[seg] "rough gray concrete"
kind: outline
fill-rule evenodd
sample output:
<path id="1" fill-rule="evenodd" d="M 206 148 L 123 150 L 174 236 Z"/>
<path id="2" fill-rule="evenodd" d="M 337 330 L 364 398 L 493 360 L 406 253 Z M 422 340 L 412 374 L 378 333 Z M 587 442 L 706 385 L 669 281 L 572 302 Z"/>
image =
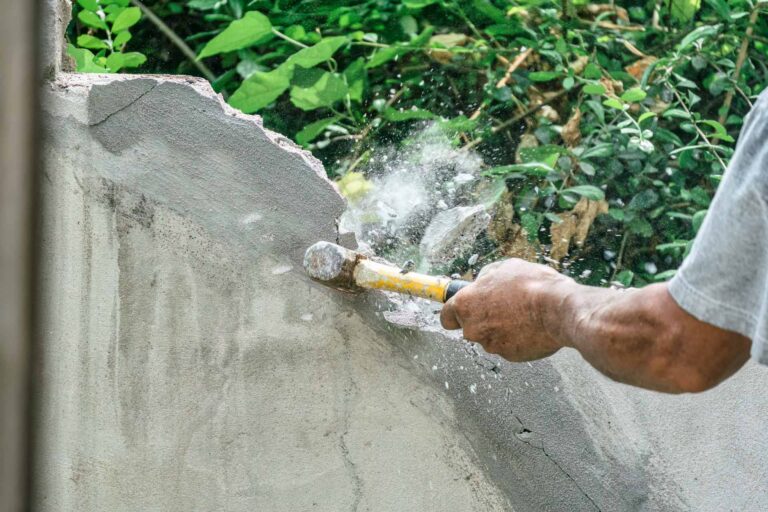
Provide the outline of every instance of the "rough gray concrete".
<path id="1" fill-rule="evenodd" d="M 713 391 L 697 396 L 665 396 L 616 384 L 599 375 L 570 351 L 530 364 L 509 364 L 398 310 L 395 303 L 379 295 L 348 296 L 308 281 L 300 267 L 303 249 L 318 240 L 339 241 L 336 222 L 345 205 L 317 161 L 284 138 L 264 130 L 258 117 L 240 115 L 224 105 L 204 82 L 180 77 L 87 76 L 62 74 L 45 86 L 46 164 L 43 204 L 43 368 L 34 478 L 36 511 L 342 510 L 397 511 L 582 511 L 768 510 L 768 445 L 763 418 L 768 417 L 768 370 L 752 365 Z"/>
<path id="2" fill-rule="evenodd" d="M 344 296 L 310 283 L 301 270 L 300 252 L 317 239 L 334 240 L 343 202 L 317 162 L 281 137 L 263 130 L 257 120 L 228 110 L 205 85 L 180 79 L 62 76 L 48 89 L 44 245 L 45 340 L 42 417 L 36 484 L 37 510 L 328 510 L 507 510 L 507 499 L 485 475 L 480 459 L 459 427 L 453 404 L 364 318 Z"/>
<path id="3" fill-rule="evenodd" d="M 571 352 L 530 364 L 508 364 L 440 331 L 407 326 L 410 316 L 392 311 L 392 303 L 370 295 L 367 302 L 309 283 L 300 266 L 302 250 L 317 239 L 334 240 L 343 202 L 316 161 L 283 138 L 262 129 L 258 119 L 229 110 L 201 81 L 177 78 L 62 75 L 47 87 L 45 209 L 45 368 L 41 456 L 37 463 L 36 495 L 42 510 L 765 510 L 768 478 L 762 420 L 768 412 L 766 369 L 752 365 L 714 391 L 699 396 L 669 397 L 621 386 L 600 376 Z"/>

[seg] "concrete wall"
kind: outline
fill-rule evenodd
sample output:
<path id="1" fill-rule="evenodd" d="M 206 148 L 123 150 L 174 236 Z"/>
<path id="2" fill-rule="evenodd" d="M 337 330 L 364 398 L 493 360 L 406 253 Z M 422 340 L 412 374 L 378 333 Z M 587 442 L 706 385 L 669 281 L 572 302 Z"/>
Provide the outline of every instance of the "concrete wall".
<path id="1" fill-rule="evenodd" d="M 262 128 L 259 117 L 242 115 L 225 106 L 204 82 L 191 78 L 59 74 L 45 89 L 44 269 L 42 330 L 45 334 L 34 488 L 37 511 L 123 511 L 258 510 L 271 511 L 393 511 L 768 510 L 768 441 L 763 424 L 768 414 L 768 371 L 752 364 L 716 390 L 697 396 L 668 397 L 623 386 L 601 377 L 570 351 L 532 364 L 509 364 L 402 312 L 383 296 L 351 297 L 308 282 L 299 264 L 304 248 L 319 239 L 337 241 L 336 222 L 345 205 L 318 162 L 284 138 Z"/>

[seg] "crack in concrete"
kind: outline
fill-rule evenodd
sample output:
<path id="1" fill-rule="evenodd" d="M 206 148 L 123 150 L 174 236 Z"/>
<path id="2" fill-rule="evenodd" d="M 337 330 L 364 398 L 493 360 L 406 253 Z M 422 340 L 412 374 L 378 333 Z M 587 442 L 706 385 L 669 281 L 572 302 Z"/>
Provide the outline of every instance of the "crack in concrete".
<path id="1" fill-rule="evenodd" d="M 102 119 L 94 123 L 89 123 L 89 127 L 95 127 L 100 125 L 106 122 L 112 117 L 117 114 L 125 110 L 139 101 L 148 94 L 150 93 L 161 84 L 157 82 L 148 89 L 148 90 L 142 93 L 137 97 L 133 100 L 113 112 L 109 113 Z"/>
<path id="2" fill-rule="evenodd" d="M 353 395 L 357 394 L 358 387 L 352 376 L 352 366 L 349 355 L 351 347 L 349 338 L 346 333 L 341 333 L 344 341 L 345 356 L 344 357 L 347 375 L 349 376 L 348 383 L 344 390 L 342 406 L 343 430 L 339 437 L 339 445 L 342 455 L 345 467 L 351 478 L 353 483 L 353 490 L 354 500 L 350 509 L 353 512 L 357 512 L 362 501 L 363 483 L 358 471 L 356 463 L 352 461 L 346 439 L 349 432 L 351 409 L 351 400 Z"/>
<path id="3" fill-rule="evenodd" d="M 600 508 L 597 504 L 571 475 L 545 450 L 543 438 L 541 441 L 541 446 L 537 446 L 527 440 L 520 437 L 516 431 L 515 437 L 520 441 L 533 448 L 541 450 L 545 457 L 549 460 L 570 480 L 571 480 L 576 487 L 590 502 L 598 512 L 602 512 Z M 520 425 L 522 430 L 520 433 L 536 433 L 525 427 L 523 423 L 517 415 L 513 415 Z"/>
<path id="4" fill-rule="evenodd" d="M 346 430 L 339 436 L 339 445 L 342 453 L 345 466 L 350 474 L 354 484 L 353 493 L 355 497 L 350 510 L 354 512 L 358 510 L 362 497 L 362 480 L 358 473 L 356 465 L 351 459 L 346 442 L 346 435 L 350 431 Z"/>

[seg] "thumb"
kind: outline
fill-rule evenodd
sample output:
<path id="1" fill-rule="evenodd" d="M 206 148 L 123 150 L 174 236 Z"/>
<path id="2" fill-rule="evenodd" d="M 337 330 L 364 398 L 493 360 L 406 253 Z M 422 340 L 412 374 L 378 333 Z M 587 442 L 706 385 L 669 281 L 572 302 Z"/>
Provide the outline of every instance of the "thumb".
<path id="1" fill-rule="evenodd" d="M 455 308 L 453 299 L 452 299 L 445 303 L 441 311 L 440 316 L 440 320 L 443 328 L 450 330 L 460 329 L 461 327 Z"/>

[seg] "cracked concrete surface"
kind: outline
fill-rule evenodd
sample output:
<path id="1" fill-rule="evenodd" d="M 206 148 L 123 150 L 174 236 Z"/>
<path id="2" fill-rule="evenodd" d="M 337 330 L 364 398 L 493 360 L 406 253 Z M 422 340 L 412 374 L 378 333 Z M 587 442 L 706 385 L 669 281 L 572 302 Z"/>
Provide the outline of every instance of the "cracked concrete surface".
<path id="1" fill-rule="evenodd" d="M 345 205 L 317 160 L 282 136 L 263 129 L 259 117 L 242 115 L 226 106 L 203 81 L 186 77 L 60 74 L 45 86 L 46 172 L 43 180 L 42 361 L 34 483 L 35 510 L 410 511 L 585 511 L 768 510 L 768 443 L 762 418 L 768 417 L 767 370 L 752 364 L 715 390 L 698 396 L 664 396 L 615 384 L 585 365 L 575 353 L 564 351 L 544 361 L 511 365 L 441 330 L 417 329 L 398 318 L 389 301 L 375 294 L 351 297 L 309 282 L 300 267 L 303 249 L 318 240 L 339 241 L 336 222 Z"/>

